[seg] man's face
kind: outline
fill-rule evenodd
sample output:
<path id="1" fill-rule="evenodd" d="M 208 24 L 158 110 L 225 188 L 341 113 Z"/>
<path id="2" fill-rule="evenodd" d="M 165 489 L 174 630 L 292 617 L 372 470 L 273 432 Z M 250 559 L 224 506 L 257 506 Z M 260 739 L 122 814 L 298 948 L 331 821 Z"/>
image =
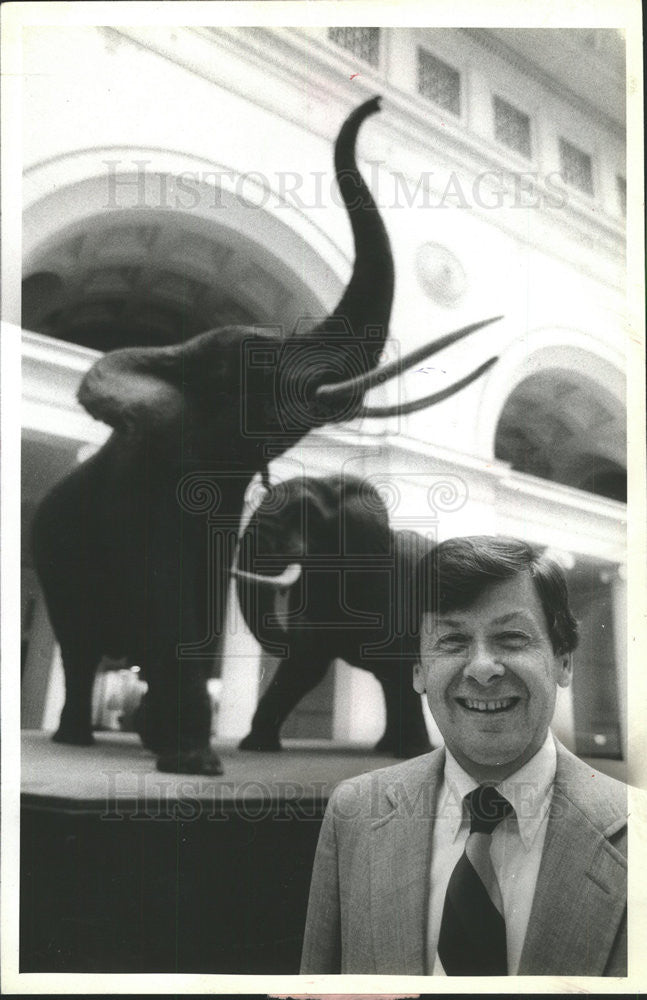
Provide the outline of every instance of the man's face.
<path id="1" fill-rule="evenodd" d="M 508 580 L 491 584 L 469 608 L 424 616 L 421 638 L 421 663 L 414 667 L 414 688 L 420 694 L 426 692 L 429 706 L 447 746 L 462 767 L 478 780 L 501 780 L 513 773 L 534 755 L 544 742 L 554 710 L 557 685 L 565 687 L 571 682 L 571 659 L 569 654 L 554 654 L 549 636 L 544 613 L 530 573 L 524 572 Z"/>

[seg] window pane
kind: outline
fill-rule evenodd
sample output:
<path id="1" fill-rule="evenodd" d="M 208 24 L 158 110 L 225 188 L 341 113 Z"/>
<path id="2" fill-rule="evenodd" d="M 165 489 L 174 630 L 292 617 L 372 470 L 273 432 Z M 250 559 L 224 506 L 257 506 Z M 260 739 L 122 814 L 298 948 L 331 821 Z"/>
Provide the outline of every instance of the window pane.
<path id="1" fill-rule="evenodd" d="M 527 158 L 531 156 L 530 120 L 528 116 L 498 96 L 494 100 L 495 136 L 497 140 Z"/>
<path id="2" fill-rule="evenodd" d="M 380 28 L 354 27 L 329 27 L 328 36 L 334 43 L 351 52 L 359 58 L 373 66 L 379 66 L 379 42 Z"/>
<path id="3" fill-rule="evenodd" d="M 560 138 L 560 148 L 561 170 L 565 182 L 589 194 L 593 194 L 592 160 L 590 156 L 565 140 Z"/>
<path id="4" fill-rule="evenodd" d="M 418 92 L 441 107 L 456 115 L 460 115 L 460 75 L 457 70 L 433 56 L 428 51 L 418 48 Z"/>

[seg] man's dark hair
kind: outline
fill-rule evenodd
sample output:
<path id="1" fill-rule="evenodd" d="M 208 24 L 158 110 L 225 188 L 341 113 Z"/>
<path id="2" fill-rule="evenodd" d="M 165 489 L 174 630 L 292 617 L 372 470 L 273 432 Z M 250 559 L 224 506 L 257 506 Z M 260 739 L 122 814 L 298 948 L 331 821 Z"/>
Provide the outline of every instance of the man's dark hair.
<path id="1" fill-rule="evenodd" d="M 418 564 L 416 590 L 418 598 L 419 625 L 425 612 L 440 613 L 468 608 L 477 600 L 488 585 L 511 578 L 522 572 L 529 572 L 541 603 L 554 652 L 559 654 L 574 651 L 578 641 L 578 626 L 569 605 L 565 575 L 558 563 L 521 540 L 508 537 L 470 536 L 450 539 L 439 544 L 424 556 Z"/>

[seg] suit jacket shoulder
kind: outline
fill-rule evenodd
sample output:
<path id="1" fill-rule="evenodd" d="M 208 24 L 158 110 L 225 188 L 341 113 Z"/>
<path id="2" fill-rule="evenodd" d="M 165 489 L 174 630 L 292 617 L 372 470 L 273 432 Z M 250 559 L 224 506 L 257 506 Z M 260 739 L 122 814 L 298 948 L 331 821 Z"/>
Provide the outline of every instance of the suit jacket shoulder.
<path id="1" fill-rule="evenodd" d="M 520 975 L 626 976 L 627 820 L 627 786 L 591 768 L 557 742 L 557 770 L 542 859 L 519 970 Z"/>
<path id="2" fill-rule="evenodd" d="M 618 831 L 626 828 L 628 811 L 627 806 L 627 798 L 628 790 L 625 784 L 596 770 L 555 741 L 558 751 L 555 784 L 560 794 L 564 796 L 606 837 L 612 837 Z"/>
<path id="3" fill-rule="evenodd" d="M 439 783 L 442 779 L 444 763 L 444 749 L 440 748 L 429 753 L 344 780 L 335 789 L 330 797 L 329 808 L 343 812 L 347 816 L 353 815 L 360 825 L 370 825 L 391 814 L 394 808 L 401 804 L 407 806 L 420 801 L 421 792 L 427 791 L 434 796 Z"/>

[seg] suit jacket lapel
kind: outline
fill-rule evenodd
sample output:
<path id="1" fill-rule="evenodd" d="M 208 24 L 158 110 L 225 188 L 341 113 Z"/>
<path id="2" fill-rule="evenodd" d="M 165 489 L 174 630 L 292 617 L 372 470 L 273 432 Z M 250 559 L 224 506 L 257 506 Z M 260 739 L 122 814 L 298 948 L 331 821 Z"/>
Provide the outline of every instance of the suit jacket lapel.
<path id="1" fill-rule="evenodd" d="M 626 906 L 626 861 L 606 838 L 626 823 L 626 818 L 592 785 L 591 770 L 558 745 L 558 759 L 555 786 L 535 895 L 519 969 L 519 975 L 540 975 L 545 974 L 602 976 Z"/>
<path id="2" fill-rule="evenodd" d="M 392 974 L 425 975 L 425 964 L 430 862 L 435 804 L 443 773 L 444 753 L 442 749 L 411 762 L 411 768 L 402 779 L 386 788 L 386 797 L 393 810 L 388 815 L 372 824 L 371 839 L 371 920 L 376 973 Z"/>

